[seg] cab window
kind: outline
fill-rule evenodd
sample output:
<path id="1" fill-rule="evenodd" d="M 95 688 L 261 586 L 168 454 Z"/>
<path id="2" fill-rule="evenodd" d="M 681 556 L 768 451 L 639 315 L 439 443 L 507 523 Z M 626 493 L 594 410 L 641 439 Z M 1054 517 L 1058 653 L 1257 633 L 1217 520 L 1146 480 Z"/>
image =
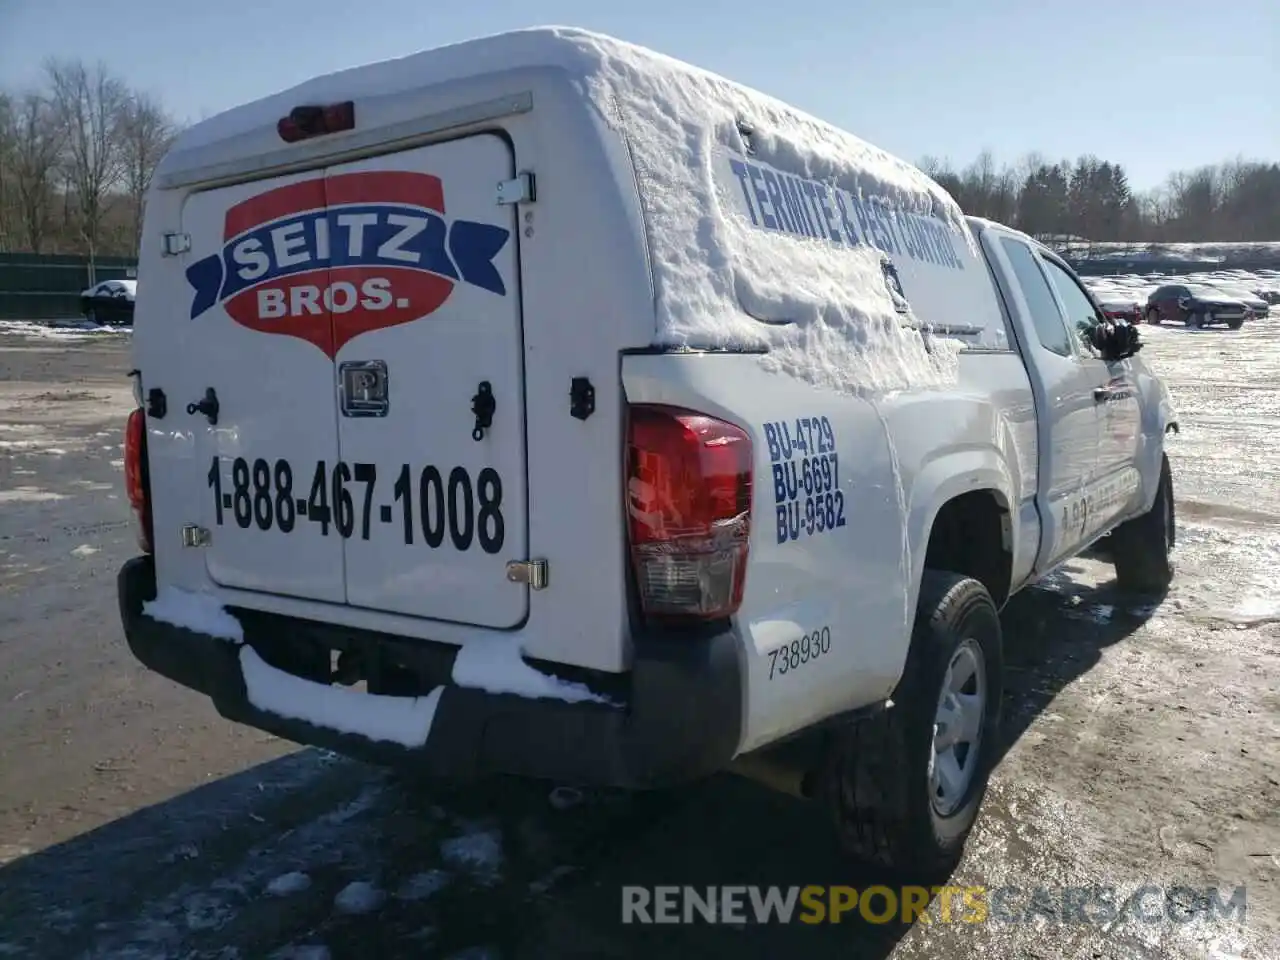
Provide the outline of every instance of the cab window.
<path id="1" fill-rule="evenodd" d="M 1068 325 L 1080 335 L 1080 342 L 1090 353 L 1094 353 L 1091 343 L 1084 335 L 1090 328 L 1103 321 L 1089 296 L 1075 279 L 1057 263 L 1048 258 L 1041 258 L 1046 270 L 1065 308 Z"/>
<path id="2" fill-rule="evenodd" d="M 1001 241 L 1027 303 L 1038 338 L 1045 349 L 1064 357 L 1069 357 L 1074 355 L 1071 336 L 1064 322 L 1049 284 L 1030 247 L 1020 241 L 1005 237 Z"/>

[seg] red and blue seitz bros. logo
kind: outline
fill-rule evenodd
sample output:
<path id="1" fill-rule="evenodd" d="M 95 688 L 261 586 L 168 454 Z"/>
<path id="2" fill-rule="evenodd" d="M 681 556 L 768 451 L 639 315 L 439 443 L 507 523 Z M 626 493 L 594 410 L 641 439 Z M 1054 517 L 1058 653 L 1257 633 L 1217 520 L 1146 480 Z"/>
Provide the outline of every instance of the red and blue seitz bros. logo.
<path id="1" fill-rule="evenodd" d="M 193 320 L 220 303 L 234 321 L 252 330 L 301 338 L 319 347 L 330 358 L 359 334 L 416 320 L 439 310 L 460 281 L 505 297 L 505 283 L 493 260 L 509 239 L 509 231 L 496 225 L 446 218 L 442 180 L 424 173 L 393 171 L 354 173 L 318 178 L 275 188 L 232 206 L 226 213 L 222 251 L 196 262 L 185 273 L 195 291 L 190 312 Z"/>

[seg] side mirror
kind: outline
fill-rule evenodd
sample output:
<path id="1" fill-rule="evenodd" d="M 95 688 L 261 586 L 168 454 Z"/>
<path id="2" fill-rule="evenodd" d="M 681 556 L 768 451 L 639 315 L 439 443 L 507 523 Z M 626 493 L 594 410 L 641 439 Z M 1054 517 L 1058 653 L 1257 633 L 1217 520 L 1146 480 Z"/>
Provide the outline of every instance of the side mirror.
<path id="1" fill-rule="evenodd" d="M 1089 332 L 1090 341 L 1106 362 L 1118 362 L 1134 355 L 1142 349 L 1138 327 L 1124 322 L 1114 323 L 1104 321 L 1093 325 Z"/>

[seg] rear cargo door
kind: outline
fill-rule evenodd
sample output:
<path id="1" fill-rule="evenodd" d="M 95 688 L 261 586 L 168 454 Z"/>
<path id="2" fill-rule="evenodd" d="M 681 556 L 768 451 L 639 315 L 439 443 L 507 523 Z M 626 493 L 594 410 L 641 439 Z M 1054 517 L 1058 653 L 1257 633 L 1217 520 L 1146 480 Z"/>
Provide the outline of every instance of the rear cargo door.
<path id="1" fill-rule="evenodd" d="M 506 561 L 526 558 L 526 474 L 523 351 L 515 206 L 498 204 L 498 185 L 514 176 L 512 155 L 506 140 L 486 134 L 329 168 L 325 182 L 333 253 L 331 281 L 338 403 L 339 475 L 332 484 L 334 519 L 345 547 L 348 604 L 407 615 L 501 628 L 519 624 L 527 612 L 527 586 L 506 579 Z"/>
<path id="2" fill-rule="evenodd" d="M 174 324 L 181 327 L 173 354 L 183 392 L 168 399 L 193 443 L 191 484 L 203 487 L 202 525 L 211 532 L 204 554 L 211 579 L 229 587 L 342 603 L 344 598 L 343 544 L 315 508 L 327 493 L 325 475 L 338 456 L 334 401 L 334 336 L 328 301 L 328 232 L 323 171 L 192 194 L 183 207 L 182 224 L 192 243 L 186 274 L 191 301 L 175 305 Z M 189 407 L 202 402 L 210 390 L 217 406 Z"/>

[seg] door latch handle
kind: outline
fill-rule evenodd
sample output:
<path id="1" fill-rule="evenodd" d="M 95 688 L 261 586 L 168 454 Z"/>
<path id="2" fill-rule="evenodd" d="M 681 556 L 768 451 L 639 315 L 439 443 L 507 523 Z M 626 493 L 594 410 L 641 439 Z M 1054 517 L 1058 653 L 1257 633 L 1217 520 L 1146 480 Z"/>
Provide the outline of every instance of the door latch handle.
<path id="1" fill-rule="evenodd" d="M 1093 395 L 1095 402 L 1103 402 L 1109 399 L 1112 395 L 1112 389 L 1104 387 L 1094 388 Z"/>
<path id="2" fill-rule="evenodd" d="M 473 440 L 480 442 L 484 436 L 484 432 L 492 426 L 493 416 L 496 409 L 496 401 L 489 381 L 482 381 L 478 386 L 477 393 L 473 396 L 471 409 L 476 418 L 472 434 Z"/>
<path id="3" fill-rule="evenodd" d="M 216 425 L 220 405 L 215 390 L 210 387 L 206 389 L 204 398 L 198 402 L 188 404 L 186 408 L 188 415 L 203 414 L 211 425 Z"/>

